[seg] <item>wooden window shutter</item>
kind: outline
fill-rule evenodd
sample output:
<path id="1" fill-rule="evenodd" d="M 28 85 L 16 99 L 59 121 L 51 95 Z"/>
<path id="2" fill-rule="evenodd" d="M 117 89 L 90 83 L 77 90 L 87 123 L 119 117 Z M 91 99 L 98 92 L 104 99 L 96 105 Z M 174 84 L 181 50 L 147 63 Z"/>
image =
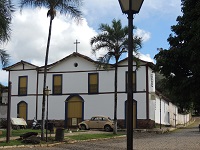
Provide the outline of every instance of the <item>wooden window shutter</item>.
<path id="1" fill-rule="evenodd" d="M 91 73 L 93 74 L 89 74 L 89 93 L 98 93 L 98 74 L 96 73 Z"/>
<path id="2" fill-rule="evenodd" d="M 56 86 L 60 86 L 61 84 L 61 76 L 54 76 L 54 85 Z"/>
<path id="3" fill-rule="evenodd" d="M 62 75 L 54 75 L 53 78 L 53 94 L 62 94 Z"/>
<path id="4" fill-rule="evenodd" d="M 18 94 L 21 95 L 27 95 L 27 77 L 25 76 L 21 77 L 23 76 L 19 77 L 19 85 Z"/>

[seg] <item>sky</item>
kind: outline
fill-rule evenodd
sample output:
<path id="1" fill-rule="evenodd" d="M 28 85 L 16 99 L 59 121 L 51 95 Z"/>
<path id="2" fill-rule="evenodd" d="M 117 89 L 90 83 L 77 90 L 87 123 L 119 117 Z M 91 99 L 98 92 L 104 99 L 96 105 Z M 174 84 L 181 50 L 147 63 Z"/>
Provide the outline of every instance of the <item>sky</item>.
<path id="1" fill-rule="evenodd" d="M 100 33 L 98 29 L 100 24 L 102 23 L 111 25 L 112 19 L 120 19 L 123 26 L 127 26 L 128 22 L 127 15 L 122 13 L 118 0 L 83 0 L 83 5 L 81 8 L 83 15 L 82 21 L 78 23 L 67 16 L 58 14 L 53 21 L 51 41 L 49 55 L 49 64 L 59 60 L 76 51 L 76 46 L 74 43 L 77 39 L 80 44 L 78 44 L 78 52 L 95 60 L 99 56 L 103 54 L 101 52 L 96 56 L 91 53 L 90 39 Z M 38 66 L 43 66 L 44 62 L 47 40 L 49 24 L 49 18 L 47 18 L 47 9 L 43 8 L 24 8 L 21 14 L 18 6 L 20 0 L 14 0 L 16 10 L 13 16 L 11 28 L 12 30 L 10 41 L 0 46 L 0 49 L 6 49 L 8 54 L 11 56 L 9 66 L 23 60 Z M 144 0 L 143 4 L 138 14 L 134 15 L 133 25 L 137 27 L 133 34 L 142 38 L 142 47 L 139 51 L 140 59 L 156 63 L 155 62 L 154 57 L 158 52 L 157 48 L 169 49 L 169 45 L 167 39 L 171 33 L 171 26 L 177 24 L 176 20 L 177 16 L 182 15 L 181 10 L 181 0 Z M 8 80 L 8 72 L 0 70 L 0 83 L 7 86 Z"/>

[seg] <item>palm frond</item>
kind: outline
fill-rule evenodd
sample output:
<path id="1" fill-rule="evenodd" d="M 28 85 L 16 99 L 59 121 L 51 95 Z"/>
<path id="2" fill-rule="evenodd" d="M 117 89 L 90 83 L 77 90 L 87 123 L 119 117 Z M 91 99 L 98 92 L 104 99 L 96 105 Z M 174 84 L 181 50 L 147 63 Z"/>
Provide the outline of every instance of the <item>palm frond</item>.
<path id="1" fill-rule="evenodd" d="M 128 47 L 128 27 L 126 26 L 124 27 L 123 28 L 120 20 L 113 19 L 112 24 L 110 27 L 108 24 L 100 24 L 99 29 L 101 32 L 101 33 L 91 39 L 90 43 L 92 47 L 92 53 L 94 54 L 98 51 L 103 50 L 101 49 L 107 50 L 107 53 L 100 57 L 100 60 L 106 62 L 104 63 L 109 63 L 106 61 L 112 59 L 110 58 L 115 58 L 116 61 L 118 61 L 120 57 L 123 53 L 127 53 Z M 141 38 L 140 38 L 136 36 L 133 40 L 133 51 L 138 52 L 136 51 L 142 47 L 141 42 Z"/>
<path id="2" fill-rule="evenodd" d="M 65 5 L 61 7 L 63 9 L 60 9 L 60 13 L 63 14 L 68 14 L 70 17 L 75 19 L 76 20 L 80 21 L 82 18 L 82 14 L 80 10 L 76 7 L 67 5 Z"/>
<path id="3" fill-rule="evenodd" d="M 50 17 L 54 18 L 56 13 L 54 12 L 57 11 L 61 13 L 59 14 L 63 14 L 68 15 L 72 18 L 73 18 L 78 21 L 82 19 L 82 14 L 80 10 L 79 9 L 82 5 L 82 0 L 21 0 L 20 7 L 21 12 L 23 8 L 26 7 L 34 7 L 32 8 L 40 7 L 38 8 L 44 7 L 48 9 L 49 10 L 47 14 L 47 16 L 52 16 Z"/>
<path id="4" fill-rule="evenodd" d="M 98 70 L 99 69 L 103 67 L 105 70 L 109 69 L 109 65 L 110 67 L 109 63 L 110 59 L 114 56 L 112 53 L 107 53 L 107 54 L 103 56 L 98 58 L 97 61 L 98 61 L 97 66 Z"/>
<path id="5" fill-rule="evenodd" d="M 14 12 L 14 7 L 11 2 L 10 0 L 1 0 L 0 3 L 0 44 L 9 40 L 10 38 L 11 30 L 10 26 L 12 17 L 12 12 Z"/>
<path id="6" fill-rule="evenodd" d="M 4 67 L 8 65 L 10 55 L 5 52 L 7 51 L 0 49 L 0 57 L 2 66 Z"/>

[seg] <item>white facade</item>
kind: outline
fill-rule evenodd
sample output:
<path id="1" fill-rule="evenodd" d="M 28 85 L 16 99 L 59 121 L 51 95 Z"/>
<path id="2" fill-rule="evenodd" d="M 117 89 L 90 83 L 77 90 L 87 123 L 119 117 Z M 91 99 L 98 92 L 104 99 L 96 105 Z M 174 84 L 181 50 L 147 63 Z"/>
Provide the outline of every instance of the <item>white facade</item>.
<path id="1" fill-rule="evenodd" d="M 88 119 L 94 115 L 104 115 L 113 118 L 114 114 L 114 67 L 112 67 L 107 70 L 101 69 L 97 69 L 96 62 L 85 56 L 78 53 L 74 53 L 48 66 L 47 79 L 47 87 L 52 90 L 53 86 L 53 75 L 62 75 L 62 94 L 58 95 L 54 95 L 51 93 L 48 97 L 48 107 L 49 113 L 48 115 L 50 120 L 66 120 L 67 104 L 66 100 L 72 96 L 75 95 L 79 97 L 83 100 L 83 119 Z M 4 69 L 9 71 L 9 79 L 12 83 L 11 100 L 11 117 L 17 117 L 19 110 L 18 106 L 21 102 L 25 102 L 27 106 L 26 114 L 27 120 L 31 120 L 35 117 L 39 120 L 41 119 L 42 109 L 43 74 L 43 67 L 38 67 L 24 61 L 22 61 Z M 155 90 L 155 75 L 152 70 L 149 62 L 140 61 L 140 67 L 136 68 L 135 62 L 133 62 L 133 69 L 136 73 L 136 90 L 133 94 L 134 99 L 137 103 L 137 111 L 136 113 L 137 119 L 149 119 L 155 121 L 156 123 L 160 123 L 160 114 L 161 116 L 161 123 L 165 125 L 174 125 L 176 116 L 178 110 L 175 105 L 163 98 L 160 100 Z M 126 73 L 128 68 L 127 65 L 127 58 L 119 62 L 118 71 L 118 95 L 117 118 L 120 119 L 125 119 L 125 101 L 127 100 L 126 85 Z M 88 94 L 88 73 L 98 73 L 98 94 Z M 27 94 L 23 96 L 18 95 L 19 77 L 26 76 L 28 77 L 27 86 Z M 78 63 L 78 66 L 74 65 Z"/>

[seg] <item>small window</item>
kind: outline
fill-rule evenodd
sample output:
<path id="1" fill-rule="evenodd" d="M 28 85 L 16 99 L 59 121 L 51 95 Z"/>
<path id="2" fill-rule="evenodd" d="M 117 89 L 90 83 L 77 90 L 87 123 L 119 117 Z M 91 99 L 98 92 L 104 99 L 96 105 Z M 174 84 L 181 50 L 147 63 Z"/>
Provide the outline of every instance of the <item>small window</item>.
<path id="1" fill-rule="evenodd" d="M 53 94 L 56 94 L 54 95 L 58 94 L 62 94 L 62 75 L 53 75 Z"/>
<path id="2" fill-rule="evenodd" d="M 27 85 L 28 77 L 26 76 L 20 76 L 19 79 L 18 91 L 18 95 L 22 96 L 26 96 L 27 94 Z"/>
<path id="3" fill-rule="evenodd" d="M 107 118 L 102 117 L 102 121 L 107 121 Z"/>
<path id="4" fill-rule="evenodd" d="M 98 93 L 98 73 L 91 73 L 89 74 L 88 75 L 88 93 L 90 94 L 94 94 Z"/>
<path id="5" fill-rule="evenodd" d="M 92 116 L 91 121 L 98 121 L 98 117 L 93 117 Z"/>
<path id="6" fill-rule="evenodd" d="M 136 72 L 134 70 L 133 75 L 133 92 L 137 91 L 136 90 Z M 127 92 L 128 84 L 128 72 L 126 72 L 126 90 Z"/>

